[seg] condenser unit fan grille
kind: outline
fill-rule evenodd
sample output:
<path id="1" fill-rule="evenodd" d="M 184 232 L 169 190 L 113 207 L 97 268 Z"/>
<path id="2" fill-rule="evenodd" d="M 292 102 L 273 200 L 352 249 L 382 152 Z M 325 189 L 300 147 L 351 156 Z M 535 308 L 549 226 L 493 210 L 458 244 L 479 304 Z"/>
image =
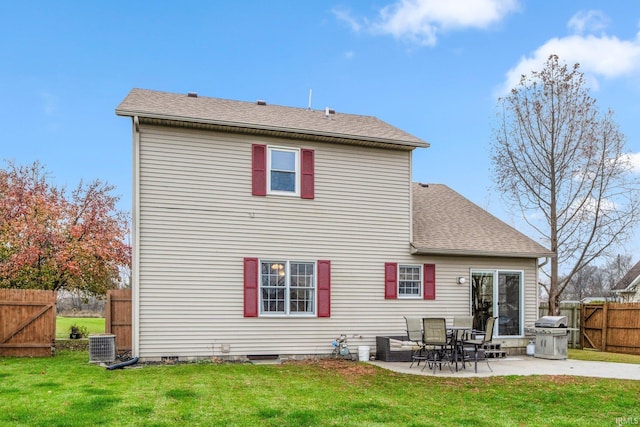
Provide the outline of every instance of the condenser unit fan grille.
<path id="1" fill-rule="evenodd" d="M 116 356 L 115 335 L 103 334 L 99 335 L 93 335 L 89 336 L 89 362 L 112 362 L 116 360 Z"/>

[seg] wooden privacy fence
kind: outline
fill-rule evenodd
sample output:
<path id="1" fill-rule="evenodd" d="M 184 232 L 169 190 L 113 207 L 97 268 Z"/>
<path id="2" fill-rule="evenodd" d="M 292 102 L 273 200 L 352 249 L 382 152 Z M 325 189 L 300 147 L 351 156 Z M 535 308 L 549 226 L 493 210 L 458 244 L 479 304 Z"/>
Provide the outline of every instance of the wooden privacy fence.
<path id="1" fill-rule="evenodd" d="M 132 350 L 132 296 L 131 289 L 108 290 L 105 311 L 105 332 L 116 336 L 116 349 L 119 355 Z"/>
<path id="2" fill-rule="evenodd" d="M 56 313 L 56 303 L 57 293 L 53 291 L 10 289 L 0 289 L 0 356 L 51 356 L 55 347 Z"/>
<path id="3" fill-rule="evenodd" d="M 602 304 L 583 304 L 581 316 L 582 319 L 581 340 L 583 348 L 591 348 L 609 352 L 636 354 L 640 354 L 640 303 L 606 303 Z"/>
<path id="4" fill-rule="evenodd" d="M 581 308 L 582 304 L 578 302 L 573 303 L 560 303 L 560 315 L 567 316 L 568 323 L 567 327 L 579 329 L 581 328 Z M 576 331 L 571 331 L 568 336 L 568 346 L 572 348 L 581 348 L 580 332 Z M 544 302 L 539 305 L 539 317 L 546 316 L 548 315 L 548 303 Z"/>

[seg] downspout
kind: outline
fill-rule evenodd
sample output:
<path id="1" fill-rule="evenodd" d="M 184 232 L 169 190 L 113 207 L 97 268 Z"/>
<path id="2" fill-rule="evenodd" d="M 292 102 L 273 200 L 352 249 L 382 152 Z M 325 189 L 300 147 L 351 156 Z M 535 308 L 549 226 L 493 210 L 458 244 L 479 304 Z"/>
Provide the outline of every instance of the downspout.
<path id="1" fill-rule="evenodd" d="M 140 239 L 139 214 L 140 210 L 139 190 L 140 180 L 140 128 L 138 116 L 133 116 L 133 125 L 132 134 L 133 145 L 132 150 L 133 160 L 132 211 L 132 313 L 132 355 L 139 355 L 140 309 L 139 311 L 140 279 L 140 251 L 139 247 Z"/>
<path id="2" fill-rule="evenodd" d="M 413 189 L 412 162 L 412 158 L 413 150 L 409 152 L 409 194 L 409 241 L 410 247 L 413 247 Z"/>
<path id="3" fill-rule="evenodd" d="M 536 318 L 539 318 L 539 310 L 540 302 L 539 298 L 540 298 L 538 289 L 539 283 L 539 272 L 541 268 L 545 266 L 549 262 L 550 258 L 549 257 L 545 257 L 543 262 L 539 264 L 537 259 L 536 262 L 537 265 L 535 278 L 536 282 L 536 313 Z"/>

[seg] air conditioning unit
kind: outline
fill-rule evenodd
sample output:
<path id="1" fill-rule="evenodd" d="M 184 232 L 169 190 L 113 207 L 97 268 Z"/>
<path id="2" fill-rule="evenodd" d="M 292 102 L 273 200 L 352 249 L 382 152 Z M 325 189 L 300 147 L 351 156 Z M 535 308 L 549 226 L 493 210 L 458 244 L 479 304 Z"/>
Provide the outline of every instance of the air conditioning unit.
<path id="1" fill-rule="evenodd" d="M 89 353 L 90 363 L 96 362 L 101 363 L 105 363 L 114 362 L 116 359 L 116 350 L 115 335 L 107 334 L 101 334 L 97 335 L 89 335 Z"/>

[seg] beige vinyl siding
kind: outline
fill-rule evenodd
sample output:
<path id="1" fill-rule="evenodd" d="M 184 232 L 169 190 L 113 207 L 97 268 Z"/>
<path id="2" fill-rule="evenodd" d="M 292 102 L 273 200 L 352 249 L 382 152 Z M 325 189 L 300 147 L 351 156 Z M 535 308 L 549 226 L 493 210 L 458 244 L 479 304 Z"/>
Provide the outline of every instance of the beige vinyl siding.
<path id="1" fill-rule="evenodd" d="M 288 355 L 326 354 L 332 351 L 331 341 L 341 334 L 347 334 L 353 352 L 360 345 L 375 346 L 375 335 L 404 333 L 404 315 L 442 315 L 449 318 L 469 312 L 469 286 L 455 285 L 455 277 L 469 274 L 469 268 L 511 268 L 525 271 L 525 280 L 535 301 L 535 261 L 415 257 L 410 255 L 410 152 L 225 134 L 206 131 L 142 125 L 140 129 L 139 200 L 139 267 L 137 288 L 139 292 L 139 357 L 155 360 L 164 356 L 199 357 L 275 354 Z M 331 261 L 331 317 L 269 317 L 247 318 L 243 316 L 243 257 L 276 260 L 314 261 L 324 259 Z M 315 200 L 303 200 L 296 196 L 251 196 L 251 143 L 315 149 Z M 384 262 L 413 263 L 436 263 L 437 300 L 384 300 Z M 230 347 L 230 352 L 222 353 L 222 345 Z M 535 320 L 535 309 L 526 317 Z"/>

